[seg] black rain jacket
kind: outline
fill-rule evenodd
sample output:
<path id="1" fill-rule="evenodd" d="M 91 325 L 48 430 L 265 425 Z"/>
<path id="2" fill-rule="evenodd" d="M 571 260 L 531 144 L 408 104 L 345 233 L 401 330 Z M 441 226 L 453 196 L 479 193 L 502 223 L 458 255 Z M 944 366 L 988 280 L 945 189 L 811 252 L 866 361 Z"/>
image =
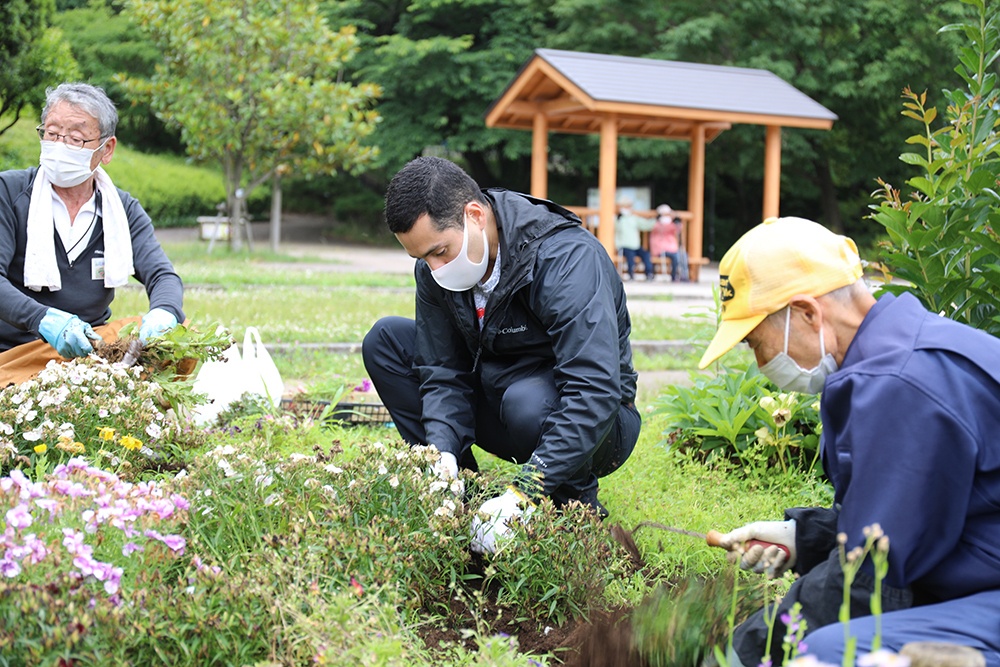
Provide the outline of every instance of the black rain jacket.
<path id="1" fill-rule="evenodd" d="M 506 388 L 519 379 L 552 370 L 561 401 L 543 425 L 542 436 L 519 479 L 541 476 L 541 488 L 532 490 L 549 495 L 589 460 L 615 420 L 621 405 L 634 402 L 637 376 L 633 367 L 630 340 L 631 325 L 622 281 L 607 251 L 573 214 L 551 202 L 498 188 L 483 191 L 493 207 L 499 234 L 501 265 L 500 281 L 486 305 L 482 332 L 478 323 L 472 290 L 454 293 L 437 285 L 426 262 L 420 259 L 415 266 L 417 346 L 415 362 L 420 377 L 424 425 L 428 442 L 459 457 L 475 440 L 475 412 L 470 402 L 477 389 L 497 410 Z"/>

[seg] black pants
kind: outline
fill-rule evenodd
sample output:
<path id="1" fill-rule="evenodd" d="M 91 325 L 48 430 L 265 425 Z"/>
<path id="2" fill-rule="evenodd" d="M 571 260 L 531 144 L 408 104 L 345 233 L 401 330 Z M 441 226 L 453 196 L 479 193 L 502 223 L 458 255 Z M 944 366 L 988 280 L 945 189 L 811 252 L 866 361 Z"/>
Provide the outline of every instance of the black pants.
<path id="1" fill-rule="evenodd" d="M 497 406 L 484 399 L 484 393 L 477 386 L 470 397 L 470 409 L 475 411 L 475 444 L 502 459 L 519 463 L 527 462 L 538 445 L 544 423 L 559 401 L 552 371 L 547 370 L 514 382 L 504 393 Z M 362 350 L 366 370 L 403 439 L 412 444 L 427 444 L 423 425 L 418 375 L 413 364 L 416 329 L 414 320 L 393 316 L 380 319 L 364 338 Z M 557 507 L 571 500 L 578 500 L 603 511 L 597 500 L 598 478 L 610 474 L 624 463 L 633 451 L 640 431 L 641 419 L 633 404 L 622 405 L 616 418 L 602 437 L 591 459 L 586 461 L 551 496 Z M 477 466 L 470 444 L 458 459 L 462 467 L 475 470 Z"/>

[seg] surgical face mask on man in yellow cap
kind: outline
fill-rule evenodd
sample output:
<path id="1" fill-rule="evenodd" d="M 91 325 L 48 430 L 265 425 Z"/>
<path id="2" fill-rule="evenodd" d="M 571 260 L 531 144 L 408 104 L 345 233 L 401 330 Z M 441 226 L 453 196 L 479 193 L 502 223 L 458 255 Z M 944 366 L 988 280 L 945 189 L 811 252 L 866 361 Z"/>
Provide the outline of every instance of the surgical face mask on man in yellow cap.
<path id="1" fill-rule="evenodd" d="M 862 267 L 856 246 L 851 239 L 833 233 L 815 222 L 791 217 L 768 219 L 742 236 L 720 261 L 720 285 L 722 313 L 719 327 L 698 367 L 705 368 L 751 334 L 769 315 L 780 311 L 801 298 L 812 299 L 857 282 L 862 277 Z M 788 309 L 784 329 L 784 346 L 760 368 L 783 389 L 816 393 L 821 390 L 824 378 L 837 367 L 836 360 L 827 352 L 823 326 L 819 325 L 819 363 L 808 369 L 803 368 L 788 354 L 792 308 Z M 767 359 L 757 352 L 759 363 Z"/>

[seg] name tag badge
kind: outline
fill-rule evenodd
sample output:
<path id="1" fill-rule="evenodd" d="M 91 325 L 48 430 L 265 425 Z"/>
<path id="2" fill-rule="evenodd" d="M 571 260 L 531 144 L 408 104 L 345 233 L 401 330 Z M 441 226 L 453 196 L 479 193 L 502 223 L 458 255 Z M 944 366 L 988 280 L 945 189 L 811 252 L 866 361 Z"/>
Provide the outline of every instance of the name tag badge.
<path id="1" fill-rule="evenodd" d="M 105 276 L 105 257 L 96 257 L 92 259 L 91 272 L 92 280 L 103 280 Z"/>

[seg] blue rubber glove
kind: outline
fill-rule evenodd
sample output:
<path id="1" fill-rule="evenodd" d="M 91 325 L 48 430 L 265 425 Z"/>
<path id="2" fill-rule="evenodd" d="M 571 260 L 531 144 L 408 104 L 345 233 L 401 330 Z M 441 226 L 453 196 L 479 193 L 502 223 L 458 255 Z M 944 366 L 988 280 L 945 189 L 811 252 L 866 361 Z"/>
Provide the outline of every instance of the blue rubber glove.
<path id="1" fill-rule="evenodd" d="M 144 316 L 143 316 L 139 332 L 139 337 L 141 341 L 145 342 L 152 338 L 160 336 L 173 328 L 177 325 L 177 318 L 170 312 L 160 308 L 153 308 Z"/>
<path id="2" fill-rule="evenodd" d="M 53 308 L 49 308 L 39 324 L 39 333 L 61 356 L 67 359 L 88 355 L 94 350 L 90 340 L 98 341 L 102 338 L 95 333 L 91 326 L 73 314 Z"/>

